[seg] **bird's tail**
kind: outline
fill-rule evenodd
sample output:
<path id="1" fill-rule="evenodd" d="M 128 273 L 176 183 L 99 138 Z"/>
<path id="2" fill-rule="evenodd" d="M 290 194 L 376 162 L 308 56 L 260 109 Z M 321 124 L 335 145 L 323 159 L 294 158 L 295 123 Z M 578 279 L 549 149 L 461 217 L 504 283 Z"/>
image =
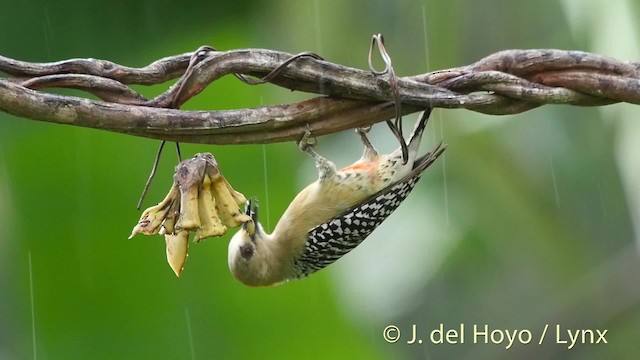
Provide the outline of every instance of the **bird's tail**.
<path id="1" fill-rule="evenodd" d="M 416 124 L 411 134 L 408 144 L 408 150 L 410 154 L 415 154 L 418 152 L 422 136 L 427 125 L 432 109 L 433 108 L 429 108 L 422 112 L 420 119 Z"/>
<path id="2" fill-rule="evenodd" d="M 415 174 L 420 173 L 432 164 L 446 149 L 447 145 L 442 143 L 442 141 L 437 145 L 429 152 L 414 161 L 412 173 Z"/>

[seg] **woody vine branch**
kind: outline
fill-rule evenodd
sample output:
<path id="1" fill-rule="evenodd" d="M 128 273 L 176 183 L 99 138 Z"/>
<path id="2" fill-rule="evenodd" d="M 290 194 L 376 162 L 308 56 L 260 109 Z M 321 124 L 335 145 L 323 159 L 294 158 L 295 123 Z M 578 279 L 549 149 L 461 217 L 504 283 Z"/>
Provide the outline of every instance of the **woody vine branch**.
<path id="1" fill-rule="evenodd" d="M 619 61 L 613 58 L 579 51 L 544 49 L 502 51 L 488 56 L 470 65 L 390 80 L 389 75 L 347 67 L 307 54 L 295 55 L 267 49 L 246 49 L 222 51 L 204 47 L 197 51 L 161 59 L 141 68 L 132 68 L 104 60 L 92 59 L 73 59 L 51 63 L 32 63 L 0 56 L 0 72 L 7 74 L 0 79 L 0 110 L 20 117 L 49 122 L 94 128 L 151 138 L 191 143 L 234 144 L 268 143 L 300 139 L 308 129 L 316 136 L 365 126 L 395 117 L 395 101 L 400 100 L 403 115 L 428 107 L 459 108 L 495 115 L 519 113 L 545 104 L 568 104 L 580 106 L 597 106 L 621 102 L 640 104 L 640 63 Z M 177 108 L 218 79 L 231 73 L 247 81 L 247 76 L 261 78 L 272 84 L 293 90 L 320 95 L 300 102 L 243 109 L 186 111 Z M 149 85 L 163 83 L 178 78 L 176 84 L 155 99 L 146 99 L 128 86 L 134 84 Z M 47 93 L 42 90 L 53 87 L 78 89 L 96 95 L 101 101 Z"/>

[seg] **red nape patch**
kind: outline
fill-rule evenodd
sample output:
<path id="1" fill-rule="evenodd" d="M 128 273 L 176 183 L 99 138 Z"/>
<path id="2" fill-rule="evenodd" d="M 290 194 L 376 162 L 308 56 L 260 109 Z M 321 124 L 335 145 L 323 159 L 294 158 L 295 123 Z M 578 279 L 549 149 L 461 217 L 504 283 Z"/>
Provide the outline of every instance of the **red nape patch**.
<path id="1" fill-rule="evenodd" d="M 375 162 L 359 162 L 343 168 L 339 171 L 358 170 L 370 170 L 375 166 Z"/>

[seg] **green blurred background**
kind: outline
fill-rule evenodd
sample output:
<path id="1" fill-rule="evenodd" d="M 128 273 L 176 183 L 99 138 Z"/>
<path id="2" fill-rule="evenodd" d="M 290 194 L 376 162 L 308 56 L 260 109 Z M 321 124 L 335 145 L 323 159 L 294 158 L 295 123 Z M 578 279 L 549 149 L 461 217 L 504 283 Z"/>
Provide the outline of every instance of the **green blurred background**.
<path id="1" fill-rule="evenodd" d="M 305 280 L 269 288 L 247 288 L 234 280 L 227 269 L 227 245 L 230 235 L 192 246 L 183 276 L 177 279 L 166 263 L 162 236 L 126 238 L 141 213 L 134 207 L 151 166 L 159 142 L 99 131 L 30 121 L 0 113 L 0 359 L 528 359 L 637 359 L 640 353 L 640 271 L 637 234 L 640 224 L 640 125 L 637 106 L 615 105 L 602 108 L 548 106 L 515 116 L 489 117 L 462 110 L 435 110 L 424 150 L 443 138 L 450 148 L 426 175 L 408 200 L 361 246 L 333 266 Z M 36 1 L 0 1 L 0 54 L 22 60 L 52 61 L 76 57 L 102 58 L 137 67 L 164 56 L 187 52 L 207 43 L 221 49 L 257 47 L 295 52 L 314 51 L 334 62 L 365 69 L 370 35 L 383 32 L 398 75 L 410 75 L 467 64 L 495 51 L 512 48 L 556 48 L 592 51 L 627 60 L 638 60 L 640 4 L 631 0 L 593 1 L 424 1 L 196 1 L 182 5 L 168 1 L 128 2 Z M 182 144 L 183 156 L 212 151 L 229 181 L 246 195 L 259 197 L 264 225 L 271 230 L 295 193 L 316 176 L 314 164 L 291 143 L 253 146 L 210 146 Z M 228 76 L 185 105 L 187 109 L 230 109 L 294 101 L 307 96 L 267 85 L 252 88 Z M 317 151 L 345 166 L 359 157 L 362 147 L 353 131 L 320 138 Z M 530 330 L 533 343 L 513 346 L 472 343 L 472 327 L 488 324 L 489 329 Z M 555 324 L 565 329 L 608 329 L 607 344 L 579 344 L 571 350 L 555 341 Z M 176 154 L 166 151 L 144 206 L 161 201 L 169 187 Z M 442 323 L 445 329 L 466 325 L 465 344 L 431 345 L 428 334 Z M 373 129 L 373 141 L 383 151 L 396 147 L 386 128 L 382 124 Z M 401 340 L 391 345 L 382 338 L 388 324 L 399 327 Z M 414 323 L 425 343 L 408 345 Z M 149 96 L 162 92 L 167 86 L 137 89 Z M 546 323 L 552 326 L 543 345 L 536 344 Z"/>

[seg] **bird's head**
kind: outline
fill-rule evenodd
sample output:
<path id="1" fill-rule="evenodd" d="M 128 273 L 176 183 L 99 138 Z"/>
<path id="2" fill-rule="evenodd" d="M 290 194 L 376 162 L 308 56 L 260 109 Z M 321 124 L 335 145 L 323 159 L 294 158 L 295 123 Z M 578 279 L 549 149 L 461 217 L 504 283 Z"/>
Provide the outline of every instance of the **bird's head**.
<path id="1" fill-rule="evenodd" d="M 244 223 L 239 231 L 230 240 L 228 252 L 228 262 L 229 268 L 235 278 L 247 285 L 252 286 L 270 285 L 274 283 L 273 277 L 274 273 L 271 259 L 272 255 L 269 246 L 269 234 L 266 234 L 258 220 L 258 211 L 257 200 L 249 199 L 246 205 L 246 214 L 251 217 L 251 221 Z"/>

